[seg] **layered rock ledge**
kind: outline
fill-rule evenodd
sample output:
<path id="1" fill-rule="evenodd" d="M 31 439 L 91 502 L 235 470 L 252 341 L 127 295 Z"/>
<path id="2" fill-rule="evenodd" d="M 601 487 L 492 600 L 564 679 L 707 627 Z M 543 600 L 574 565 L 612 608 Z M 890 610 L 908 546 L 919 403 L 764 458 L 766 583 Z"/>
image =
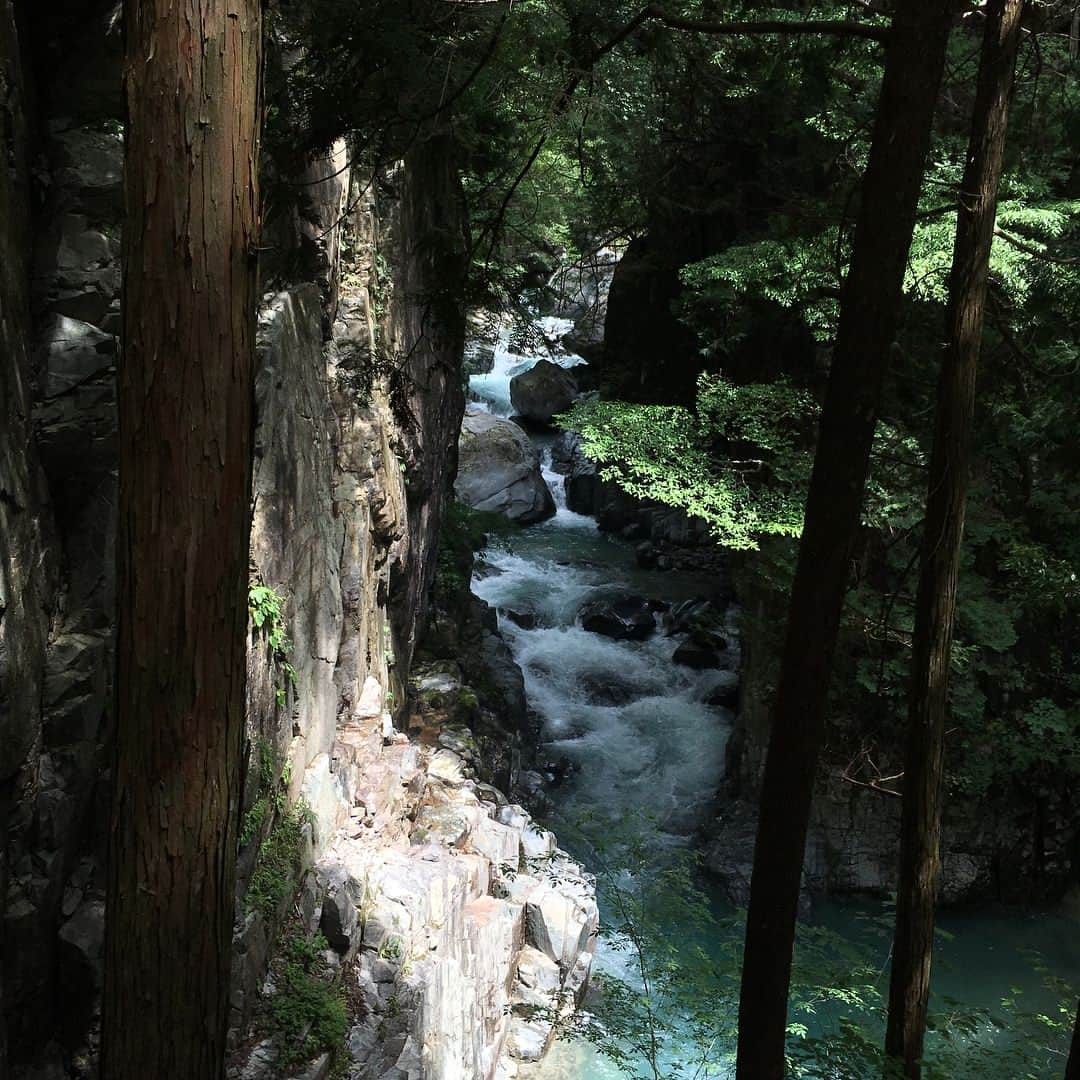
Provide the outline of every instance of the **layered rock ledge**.
<path id="1" fill-rule="evenodd" d="M 330 948 L 328 963 L 340 971 L 345 999 L 350 1003 L 347 1074 L 350 1079 L 512 1080 L 521 1063 L 540 1060 L 554 1038 L 559 1020 L 576 1008 L 587 989 L 599 920 L 593 881 L 526 812 L 493 787 L 476 781 L 468 758 L 447 747 L 458 735 L 429 732 L 424 746 L 393 730 L 375 679 L 365 685 L 364 706 L 338 732 L 331 758 L 313 763 L 304 779 L 304 794 L 319 823 L 340 822 L 336 833 L 311 837 L 319 856 L 303 882 L 297 905 L 305 934 L 321 931 Z M 231 1074 L 246 1080 L 275 1076 L 272 1039 L 253 1045 Z M 316 1077 L 330 1065 L 326 1054 L 302 1075 Z"/>

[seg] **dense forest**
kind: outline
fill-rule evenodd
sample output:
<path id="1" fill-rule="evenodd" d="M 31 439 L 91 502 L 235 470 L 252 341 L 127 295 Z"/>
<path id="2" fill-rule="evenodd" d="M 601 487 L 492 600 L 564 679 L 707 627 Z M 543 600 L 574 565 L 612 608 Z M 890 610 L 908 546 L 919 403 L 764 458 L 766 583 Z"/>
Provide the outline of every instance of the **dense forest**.
<path id="1" fill-rule="evenodd" d="M 0 1077 L 15 1080 L 557 1080 L 1080 1079 L 1080 303 L 1080 5 L 1068 0 L 131 0 L 0 0 Z"/>

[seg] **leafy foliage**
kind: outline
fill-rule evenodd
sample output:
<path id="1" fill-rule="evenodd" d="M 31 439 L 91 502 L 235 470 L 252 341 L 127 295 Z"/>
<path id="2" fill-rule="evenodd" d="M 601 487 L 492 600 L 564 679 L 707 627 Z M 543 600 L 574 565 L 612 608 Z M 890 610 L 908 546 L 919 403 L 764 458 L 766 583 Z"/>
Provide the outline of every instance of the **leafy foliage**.
<path id="1" fill-rule="evenodd" d="M 296 874 L 299 870 L 305 826 L 310 820 L 310 809 L 300 800 L 297 804 L 280 814 L 269 834 L 262 843 L 248 887 L 245 900 L 248 910 L 259 911 L 267 920 L 272 918 L 295 885 Z"/>
<path id="2" fill-rule="evenodd" d="M 679 406 L 642 405 L 596 400 L 578 404 L 558 422 L 581 435 L 583 453 L 601 465 L 601 477 L 615 482 L 630 494 L 677 507 L 708 522 L 719 543 L 735 549 L 756 549 L 761 535 L 797 536 L 801 530 L 803 501 L 810 465 L 806 435 L 816 408 L 808 395 L 786 383 L 737 386 L 720 376 L 704 374 L 699 380 L 696 408 L 692 411 Z"/>
<path id="3" fill-rule="evenodd" d="M 256 630 L 264 632 L 271 662 L 280 673 L 282 680 L 275 689 L 275 699 L 279 708 L 285 705 L 288 687 L 296 682 L 296 671 L 289 658 L 292 648 L 292 642 L 287 633 L 285 622 L 285 598 L 266 585 L 257 583 L 249 585 L 248 602 L 249 619 Z"/>
<path id="4" fill-rule="evenodd" d="M 277 965 L 275 986 L 268 1006 L 270 1025 L 276 1048 L 276 1064 L 281 1068 L 289 1068 L 307 1061 L 324 1051 L 342 1054 L 348 1027 L 348 1018 L 344 999 L 336 982 L 334 969 L 326 964 L 327 941 L 320 933 L 308 939 L 297 926 L 291 929 L 279 947 L 280 960 Z"/>

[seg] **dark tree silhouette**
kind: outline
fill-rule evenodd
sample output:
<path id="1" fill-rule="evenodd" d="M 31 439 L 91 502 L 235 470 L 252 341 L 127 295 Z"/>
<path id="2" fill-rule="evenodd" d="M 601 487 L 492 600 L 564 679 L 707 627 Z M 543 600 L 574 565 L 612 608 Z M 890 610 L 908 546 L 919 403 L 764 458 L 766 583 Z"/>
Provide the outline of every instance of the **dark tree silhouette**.
<path id="1" fill-rule="evenodd" d="M 127 110 L 123 353 L 119 371 L 118 645 L 115 786 L 108 892 L 102 1071 L 111 1080 L 157 1077 L 216 1080 L 224 1071 L 243 728 L 256 287 L 258 101 L 261 16 L 259 0 L 128 0 L 125 9 Z"/>
<path id="2" fill-rule="evenodd" d="M 1069 1056 L 1066 1067 L 1064 1080 L 1080 1080 L 1080 1003 L 1078 1003 L 1076 1019 L 1075 1021 Z"/>
<path id="3" fill-rule="evenodd" d="M 790 607 L 777 700 L 764 776 L 749 905 L 740 1003 L 737 1080 L 777 1080 L 784 1075 L 787 1007 L 797 906 L 809 813 L 825 716 L 825 704 L 853 542 L 856 537 L 881 389 L 893 340 L 953 8 L 947 0 L 915 0 L 897 7 L 888 43 L 882 87 L 865 177 L 850 269 L 843 289 L 837 340 L 822 417 Z"/>
<path id="4" fill-rule="evenodd" d="M 961 187 L 946 320 L 946 342 L 941 366 L 916 605 L 901 835 L 901 852 L 886 1043 L 886 1053 L 902 1062 L 903 1076 L 916 1080 L 920 1076 L 931 972 L 935 905 L 939 873 L 945 726 L 949 676 L 975 400 L 976 379 L 1000 179 L 1024 0 L 993 0 L 988 4 L 967 161 Z"/>

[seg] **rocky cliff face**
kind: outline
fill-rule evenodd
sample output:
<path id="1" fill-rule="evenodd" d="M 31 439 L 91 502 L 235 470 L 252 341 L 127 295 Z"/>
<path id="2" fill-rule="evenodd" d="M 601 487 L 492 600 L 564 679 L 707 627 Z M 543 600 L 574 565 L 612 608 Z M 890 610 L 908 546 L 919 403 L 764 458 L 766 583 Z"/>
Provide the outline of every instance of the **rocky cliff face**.
<path id="1" fill-rule="evenodd" d="M 25 80 L 12 4 L 7 0 L 0 5 L 0 176 L 0 569 L 0 850 L 7 854 L 13 838 L 22 838 L 31 815 L 41 747 L 41 701 L 44 682 L 45 649 L 56 586 L 51 517 L 43 497 L 44 482 L 31 430 L 32 373 L 30 364 L 29 227 L 28 149 Z M 8 916 L 0 930 L 0 1001 L 17 990 L 22 977 L 9 936 L 18 918 Z M 0 857 L 0 898 L 6 897 L 11 886 L 12 858 Z M 0 1016 L 0 1069 L 6 1060 L 7 1016 Z"/>
<path id="2" fill-rule="evenodd" d="M 461 205 L 450 145 L 433 138 L 375 183 L 344 168 L 344 144 L 310 166 L 311 213 L 279 221 L 272 234 L 278 249 L 304 249 L 305 280 L 267 293 L 260 316 L 251 555 L 252 584 L 261 590 L 249 645 L 249 766 L 245 784 L 232 1021 L 238 1068 L 259 1069 L 246 1035 L 266 1002 L 263 980 L 296 892 L 326 926 L 346 873 L 393 864 L 409 882 L 431 885 L 410 926 L 409 949 L 430 937 L 455 961 L 406 971 L 409 1007 L 398 1024 L 420 1065 L 369 1064 L 374 1044 L 357 1034 L 349 1066 L 354 1076 L 488 1076 L 510 1045 L 511 1024 L 501 1009 L 538 964 L 555 997 L 581 986 L 595 913 L 589 883 L 567 863 L 563 876 L 584 913 L 575 942 L 529 966 L 525 943 L 541 953 L 556 932 L 525 931 L 529 899 L 504 895 L 499 859 L 526 858 L 528 819 L 468 774 L 442 775 L 452 750 L 419 750 L 393 728 L 409 697 L 409 667 L 424 625 L 463 408 L 462 329 L 458 289 L 464 270 Z M 103 869 L 108 820 L 115 488 L 115 377 L 119 308 L 122 153 L 116 4 L 87 0 L 77 11 L 34 12 L 19 42 L 10 0 L 0 3 L 0 462 L 0 890 L 3 934 L 0 973 L 0 1075 L 32 1077 L 93 1076 L 104 908 Z M 358 1025 L 374 1014 L 387 978 L 364 917 L 356 933 L 336 934 Z M 438 1051 L 425 1049 L 445 1027 L 470 1038 Z M 461 812 L 469 827 L 452 835 L 433 826 Z M 384 902 L 376 889 L 357 896 L 364 911 Z M 442 728 L 428 717 L 424 729 L 437 744 Z"/>
<path id="3" fill-rule="evenodd" d="M 118 39 L 108 33 L 110 12 L 95 8 L 85 14 L 92 27 L 64 71 L 64 94 L 56 66 L 68 29 L 60 12 L 37 12 L 19 27 L 32 37 L 16 44 L 5 4 L 3 97 L 9 119 L 30 101 L 22 122 L 6 122 L 6 164 L 34 161 L 32 191 L 18 163 L 4 192 L 4 250 L 0 298 L 4 327 L 0 360 L 5 416 L 0 484 L 12 496 L 3 503 L 5 589 L 0 679 L 9 689 L 2 709 L 5 747 L 0 773 L 6 841 L 0 867 L 3 892 L 3 1009 L 13 1061 L 40 1050 L 52 1061 L 63 1044 L 77 1059 L 92 1013 L 101 940 L 100 857 L 102 853 L 113 608 L 112 541 L 115 494 L 113 389 L 119 273 L 116 261 L 120 197 L 119 82 L 104 96 L 90 74 Z"/>

